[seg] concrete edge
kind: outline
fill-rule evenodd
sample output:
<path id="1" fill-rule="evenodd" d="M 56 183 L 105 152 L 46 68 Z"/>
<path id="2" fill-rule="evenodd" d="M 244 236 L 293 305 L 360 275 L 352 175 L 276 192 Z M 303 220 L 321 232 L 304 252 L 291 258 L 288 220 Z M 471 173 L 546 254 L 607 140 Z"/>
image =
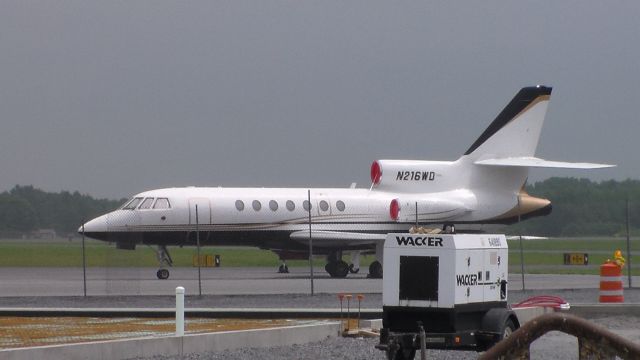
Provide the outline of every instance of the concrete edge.
<path id="1" fill-rule="evenodd" d="M 626 304 L 622 303 L 610 304 L 594 303 L 596 304 L 586 304 L 572 305 L 568 311 L 571 314 L 585 318 L 601 316 L 614 316 L 618 315 L 625 316 L 640 316 L 640 304 Z"/>
<path id="2" fill-rule="evenodd" d="M 521 307 L 517 308 L 512 309 L 516 315 L 518 319 L 519 324 L 521 326 L 535 318 L 544 314 L 554 312 L 554 309 L 549 307 Z"/>
<path id="3" fill-rule="evenodd" d="M 199 334 L 191 334 L 180 337 L 153 337 L 59 345 L 0 350 L 0 360 L 19 360 L 42 359 L 61 360 L 72 359 L 98 359 L 102 360 L 119 359 L 128 359 L 138 357 L 150 357 L 158 355 L 181 355 L 211 351 L 216 352 L 246 347 L 262 347 L 285 346 L 313 342 L 339 336 L 340 332 L 340 322 L 326 322 L 319 324 L 300 325 L 286 327 Z"/>
<path id="4" fill-rule="evenodd" d="M 609 304 L 595 303 L 593 304 L 583 304 L 571 305 L 568 310 L 556 310 L 561 312 L 565 312 L 584 318 L 610 316 L 635 316 L 640 317 L 640 304 L 623 304 L 625 303 Z M 521 325 L 530 320 L 538 316 L 548 313 L 557 311 L 549 307 L 527 307 L 525 308 L 517 308 L 513 309 L 516 313 L 521 324 Z"/>
<path id="5" fill-rule="evenodd" d="M 185 310 L 185 317 L 218 318 L 240 318 L 263 319 L 300 318 L 336 318 L 345 317 L 349 314 L 351 318 L 357 317 L 357 312 L 352 309 L 348 314 L 345 308 L 342 312 L 338 309 L 276 308 L 189 308 Z M 48 308 L 0 308 L 0 316 L 40 317 L 41 316 L 64 317 L 162 317 L 168 318 L 175 317 L 175 308 Z M 381 309 L 361 309 L 360 317 L 364 319 L 379 318 L 383 315 Z"/>
<path id="6" fill-rule="evenodd" d="M 360 324 L 361 328 L 366 329 L 370 329 L 374 331 L 379 331 L 382 327 L 382 320 L 381 318 L 379 319 L 365 319 L 360 321 Z"/>
<path id="7" fill-rule="evenodd" d="M 184 310 L 187 318 L 199 317 L 204 318 L 234 318 L 267 319 L 306 318 L 335 318 L 348 317 L 346 309 L 341 310 L 330 308 L 316 308 L 312 309 L 306 308 L 189 308 Z M 170 318 L 175 317 L 175 308 L 41 308 L 13 307 L 11 308 L 0 308 L 0 316 L 36 317 L 43 316 L 66 317 L 70 316 L 85 317 L 151 317 Z M 627 304 L 623 303 L 609 304 L 596 303 L 592 304 L 572 304 L 568 311 L 575 315 L 585 317 L 590 316 L 629 315 L 640 316 L 640 304 Z M 360 319 L 374 319 L 381 318 L 383 314 L 382 309 L 369 308 L 360 310 Z M 357 318 L 357 311 L 351 310 L 349 314 L 351 318 Z M 522 316 L 530 317 L 527 313 L 535 310 L 527 310 Z"/>

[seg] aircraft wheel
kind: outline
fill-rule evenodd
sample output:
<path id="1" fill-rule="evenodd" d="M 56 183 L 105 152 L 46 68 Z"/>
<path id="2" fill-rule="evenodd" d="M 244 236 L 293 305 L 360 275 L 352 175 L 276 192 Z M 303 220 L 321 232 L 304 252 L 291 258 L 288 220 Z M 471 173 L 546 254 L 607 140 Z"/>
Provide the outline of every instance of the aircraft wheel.
<path id="1" fill-rule="evenodd" d="M 372 278 L 382 278 L 383 276 L 383 269 L 382 265 L 379 261 L 375 261 L 370 264 L 369 269 L 369 277 Z"/>
<path id="2" fill-rule="evenodd" d="M 332 277 L 334 277 L 336 266 L 336 262 L 328 262 L 325 266 L 325 271 Z"/>
<path id="3" fill-rule="evenodd" d="M 159 269 L 157 272 L 157 278 L 163 280 L 165 280 L 169 278 L 169 270 L 165 269 Z"/>
<path id="4" fill-rule="evenodd" d="M 343 278 L 347 276 L 349 272 L 349 267 L 347 263 L 343 261 L 339 260 L 341 261 L 333 261 L 326 264 L 325 269 L 329 275 L 333 278 Z"/>
<path id="5" fill-rule="evenodd" d="M 343 278 L 344 278 L 348 275 L 349 271 L 349 267 L 347 263 L 343 261 L 339 261 L 335 263 L 335 270 L 333 275 L 332 273 L 332 277 Z"/>

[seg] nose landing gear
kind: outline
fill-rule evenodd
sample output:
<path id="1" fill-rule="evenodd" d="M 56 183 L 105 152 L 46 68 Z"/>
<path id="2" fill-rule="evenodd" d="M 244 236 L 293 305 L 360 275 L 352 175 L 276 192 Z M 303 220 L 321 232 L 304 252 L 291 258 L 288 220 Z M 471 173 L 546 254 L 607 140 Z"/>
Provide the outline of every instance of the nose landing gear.
<path id="1" fill-rule="evenodd" d="M 163 280 L 164 280 L 169 278 L 169 270 L 165 269 L 159 269 L 157 272 L 157 278 Z"/>
<path id="2" fill-rule="evenodd" d="M 157 272 L 157 279 L 164 280 L 168 279 L 170 274 L 168 269 L 164 268 L 173 266 L 173 261 L 170 255 L 166 246 L 164 245 L 159 245 L 156 251 L 156 255 L 160 265 L 160 269 Z"/>
<path id="3" fill-rule="evenodd" d="M 283 260 L 281 265 L 280 265 L 278 269 L 278 273 L 289 273 L 289 271 L 288 266 L 287 266 L 285 261 Z"/>

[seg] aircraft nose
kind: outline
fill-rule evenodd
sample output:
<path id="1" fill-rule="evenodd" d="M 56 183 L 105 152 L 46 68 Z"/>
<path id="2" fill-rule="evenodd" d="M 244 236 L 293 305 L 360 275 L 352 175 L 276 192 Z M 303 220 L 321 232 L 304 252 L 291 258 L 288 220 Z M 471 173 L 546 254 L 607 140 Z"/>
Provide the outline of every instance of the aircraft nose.
<path id="1" fill-rule="evenodd" d="M 96 239 L 102 240 L 106 239 L 108 228 L 107 220 L 106 216 L 101 216 L 92 220 L 79 227 L 78 233 L 82 235 L 84 230 L 84 235 Z"/>

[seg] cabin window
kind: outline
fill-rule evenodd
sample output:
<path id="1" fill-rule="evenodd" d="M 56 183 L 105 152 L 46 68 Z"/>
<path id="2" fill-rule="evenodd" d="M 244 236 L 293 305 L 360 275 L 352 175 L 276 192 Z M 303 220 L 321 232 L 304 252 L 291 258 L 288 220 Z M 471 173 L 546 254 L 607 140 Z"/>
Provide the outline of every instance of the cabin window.
<path id="1" fill-rule="evenodd" d="M 323 200 L 321 201 L 320 201 L 319 205 L 321 210 L 324 211 L 328 211 L 329 207 L 328 203 L 324 200 Z"/>
<path id="2" fill-rule="evenodd" d="M 252 203 L 252 206 L 255 211 L 259 211 L 261 209 L 261 205 L 260 201 L 256 200 L 255 199 Z"/>
<path id="3" fill-rule="evenodd" d="M 150 209 L 153 203 L 154 199 L 155 198 L 145 198 L 145 199 L 140 205 L 138 208 L 139 209 Z"/>
<path id="4" fill-rule="evenodd" d="M 272 211 L 276 211 L 278 209 L 278 205 L 277 201 L 273 200 L 272 199 L 269 203 L 269 207 Z"/>
<path id="5" fill-rule="evenodd" d="M 303 207 L 305 211 L 310 211 L 311 207 L 312 209 L 311 205 L 308 200 L 304 200 L 303 203 Z"/>
<path id="6" fill-rule="evenodd" d="M 341 210 L 341 212 L 345 210 L 345 203 L 343 201 L 339 200 L 336 203 L 336 207 L 340 212 Z"/>
<path id="7" fill-rule="evenodd" d="M 125 210 L 131 210 L 135 209 L 142 200 L 144 198 L 140 197 L 136 197 L 126 205 L 122 208 Z"/>
<path id="8" fill-rule="evenodd" d="M 293 211 L 295 208 L 295 203 L 293 201 L 289 200 L 288 199 L 286 203 L 286 207 L 289 211 Z"/>
<path id="9" fill-rule="evenodd" d="M 158 198 L 155 203 L 153 207 L 155 209 L 169 209 L 171 208 L 169 200 L 166 198 Z"/>
<path id="10" fill-rule="evenodd" d="M 243 201 L 239 200 L 236 200 L 235 205 L 236 209 L 239 211 L 243 211 L 245 206 Z"/>

